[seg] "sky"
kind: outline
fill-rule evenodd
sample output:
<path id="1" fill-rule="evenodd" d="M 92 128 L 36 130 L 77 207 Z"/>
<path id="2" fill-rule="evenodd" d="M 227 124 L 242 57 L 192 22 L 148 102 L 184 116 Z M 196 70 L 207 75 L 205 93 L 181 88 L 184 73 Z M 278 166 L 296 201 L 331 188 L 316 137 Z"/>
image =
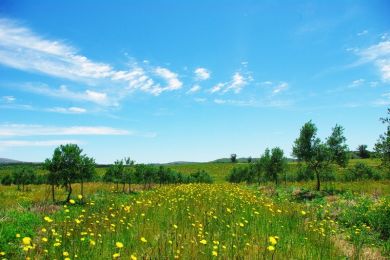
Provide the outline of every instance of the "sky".
<path id="1" fill-rule="evenodd" d="M 304 123 L 312 119 L 318 129 L 318 136 L 324 140 L 336 124 L 344 126 L 348 147 L 353 150 L 360 144 L 366 144 L 370 150 L 386 127 L 378 120 L 385 115 L 390 102 L 390 1 L 201 1 L 87 1 L 0 0 L 0 157 L 33 162 L 39 162 L 51 157 L 55 148 L 60 144 L 75 143 L 99 163 L 110 163 L 127 156 L 140 163 L 183 161 L 209 161 L 236 153 L 238 157 L 259 157 L 267 147 L 281 147 L 287 157 L 291 157 L 292 145 Z"/>

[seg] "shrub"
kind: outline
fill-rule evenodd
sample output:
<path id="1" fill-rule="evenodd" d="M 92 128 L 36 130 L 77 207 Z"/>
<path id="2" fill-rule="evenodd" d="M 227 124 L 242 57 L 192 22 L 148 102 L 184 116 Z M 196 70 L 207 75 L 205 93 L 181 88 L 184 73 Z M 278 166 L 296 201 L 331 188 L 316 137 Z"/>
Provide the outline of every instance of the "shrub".
<path id="1" fill-rule="evenodd" d="M 370 167 L 363 163 L 357 163 L 353 168 L 349 168 L 345 177 L 346 180 L 349 181 L 363 180 L 372 179 L 377 180 L 381 179 L 381 177 L 380 173 L 374 170 Z"/>

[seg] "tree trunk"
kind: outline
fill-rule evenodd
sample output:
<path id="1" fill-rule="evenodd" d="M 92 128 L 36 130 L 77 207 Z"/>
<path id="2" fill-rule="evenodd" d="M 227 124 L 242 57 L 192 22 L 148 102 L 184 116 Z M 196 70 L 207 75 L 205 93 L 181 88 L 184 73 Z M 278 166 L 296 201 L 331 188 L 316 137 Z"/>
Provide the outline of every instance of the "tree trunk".
<path id="1" fill-rule="evenodd" d="M 122 191 L 124 194 L 125 192 L 125 184 L 127 183 L 123 182 Z"/>
<path id="2" fill-rule="evenodd" d="M 55 191 L 54 187 L 55 189 L 54 184 L 52 184 L 51 187 L 52 192 L 52 196 L 53 204 L 55 201 Z"/>
<path id="3" fill-rule="evenodd" d="M 84 198 L 84 194 L 83 183 L 83 179 L 81 179 L 81 189 L 82 201 Z"/>
<path id="4" fill-rule="evenodd" d="M 68 188 L 68 195 L 66 201 L 67 202 L 69 202 L 72 191 L 72 187 L 70 182 Z"/>
<path id="5" fill-rule="evenodd" d="M 119 182 L 116 182 L 116 191 L 120 190 L 119 189 Z"/>
<path id="6" fill-rule="evenodd" d="M 316 190 L 319 191 L 320 191 L 320 175 L 318 171 L 316 171 L 316 175 L 317 183 Z"/>

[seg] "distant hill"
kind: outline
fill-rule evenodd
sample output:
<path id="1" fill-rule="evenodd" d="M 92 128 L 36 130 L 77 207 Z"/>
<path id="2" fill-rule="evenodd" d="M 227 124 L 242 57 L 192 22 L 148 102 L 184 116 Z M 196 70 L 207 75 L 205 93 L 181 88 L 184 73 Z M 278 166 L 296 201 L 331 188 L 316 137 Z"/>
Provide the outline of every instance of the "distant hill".
<path id="1" fill-rule="evenodd" d="M 10 164 L 23 163 L 20 161 L 15 160 L 11 159 L 5 158 L 0 158 L 0 164 Z"/>

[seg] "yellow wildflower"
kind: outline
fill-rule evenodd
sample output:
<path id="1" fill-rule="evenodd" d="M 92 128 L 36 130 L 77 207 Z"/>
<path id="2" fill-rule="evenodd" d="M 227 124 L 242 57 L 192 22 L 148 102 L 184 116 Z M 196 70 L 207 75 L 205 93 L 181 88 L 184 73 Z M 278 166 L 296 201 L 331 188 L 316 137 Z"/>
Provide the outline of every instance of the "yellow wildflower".
<path id="1" fill-rule="evenodd" d="M 131 257 L 130 255 L 131 260 L 137 260 L 137 257 L 132 254 Z"/>
<path id="2" fill-rule="evenodd" d="M 71 204 L 75 204 L 75 201 L 72 199 L 70 199 L 69 202 Z"/>
<path id="3" fill-rule="evenodd" d="M 4 252 L 0 252 L 0 256 L 5 256 L 7 254 Z"/>
<path id="4" fill-rule="evenodd" d="M 20 238 L 20 234 L 16 234 L 16 238 Z"/>
<path id="5" fill-rule="evenodd" d="M 81 195 L 82 194 L 78 195 L 78 199 L 80 200 L 84 197 Z"/>
<path id="6" fill-rule="evenodd" d="M 66 251 L 64 251 L 63 254 L 63 256 L 67 257 L 68 255 L 69 257 L 69 253 Z"/>
<path id="7" fill-rule="evenodd" d="M 275 247 L 271 245 L 267 247 L 267 250 L 270 251 L 274 251 L 275 249 Z"/>
<path id="8" fill-rule="evenodd" d="M 26 245 L 30 245 L 31 243 L 31 238 L 29 237 L 24 237 L 22 240 L 23 244 Z"/>
<path id="9" fill-rule="evenodd" d="M 201 244 L 206 245 L 207 243 L 208 242 L 204 239 L 203 238 L 200 242 Z"/>
<path id="10" fill-rule="evenodd" d="M 113 256 L 114 260 L 115 259 L 120 257 L 120 253 L 114 253 Z"/>
<path id="11" fill-rule="evenodd" d="M 277 243 L 277 241 L 275 237 L 271 236 L 269 237 L 269 241 L 272 245 L 276 245 Z"/>
<path id="12" fill-rule="evenodd" d="M 44 242 L 47 242 L 49 240 L 45 237 L 44 236 L 41 240 Z"/>
<path id="13" fill-rule="evenodd" d="M 49 223 L 53 222 L 53 221 L 50 217 L 46 216 L 45 215 L 44 220 Z"/>
<path id="14" fill-rule="evenodd" d="M 119 242 L 116 242 L 116 247 L 120 249 L 123 248 L 124 244 L 123 246 L 123 243 Z"/>
<path id="15" fill-rule="evenodd" d="M 212 251 L 212 256 L 218 256 L 218 253 L 216 251 Z"/>
<path id="16" fill-rule="evenodd" d="M 143 237 L 141 237 L 140 240 L 145 243 L 148 241 Z"/>
<path id="17" fill-rule="evenodd" d="M 302 210 L 301 213 L 302 215 L 306 215 L 307 213 L 306 212 Z"/>

